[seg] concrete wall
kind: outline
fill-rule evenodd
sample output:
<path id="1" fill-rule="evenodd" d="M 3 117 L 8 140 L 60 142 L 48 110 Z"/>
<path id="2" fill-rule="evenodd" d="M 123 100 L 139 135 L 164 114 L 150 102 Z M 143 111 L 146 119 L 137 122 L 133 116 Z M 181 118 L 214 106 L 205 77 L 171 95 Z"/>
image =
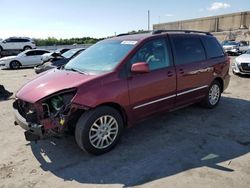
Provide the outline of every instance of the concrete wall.
<path id="1" fill-rule="evenodd" d="M 212 32 L 218 32 L 234 30 L 243 29 L 249 29 L 250 27 L 250 11 L 246 11 L 248 12 L 242 12 L 236 13 L 217 16 L 208 17 L 195 19 L 187 20 L 180 21 L 167 23 L 157 24 L 153 25 L 154 30 L 160 29 L 173 30 L 177 29 L 184 30 L 198 30 Z"/>

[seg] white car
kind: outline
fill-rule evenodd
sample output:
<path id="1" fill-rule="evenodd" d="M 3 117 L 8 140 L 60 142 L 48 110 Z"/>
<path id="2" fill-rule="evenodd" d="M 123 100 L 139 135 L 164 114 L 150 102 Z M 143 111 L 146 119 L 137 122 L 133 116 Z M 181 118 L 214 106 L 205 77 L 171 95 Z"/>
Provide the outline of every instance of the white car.
<path id="1" fill-rule="evenodd" d="M 232 70 L 234 74 L 241 74 L 248 75 L 246 74 L 250 75 L 250 51 L 249 49 L 246 53 L 237 57 L 232 65 Z"/>
<path id="2" fill-rule="evenodd" d="M 36 48 L 36 44 L 35 43 L 32 39 L 24 37 L 20 38 L 16 37 L 10 37 L 12 38 L 8 38 L 4 40 L 1 40 L 0 43 L 0 53 L 1 51 L 12 50 L 25 50 L 34 49 Z"/>
<path id="3" fill-rule="evenodd" d="M 238 55 L 239 53 L 239 43 L 234 41 L 224 41 L 223 43 L 222 41 L 222 46 L 225 52 L 231 55 Z"/>
<path id="4" fill-rule="evenodd" d="M 17 69 L 21 67 L 33 67 L 42 63 L 41 60 L 41 56 L 46 53 L 49 53 L 49 51 L 45 50 L 38 49 L 36 50 L 28 50 L 21 53 L 16 56 L 12 56 L 6 57 L 0 59 L 0 68 L 6 68 Z"/>
<path id="5" fill-rule="evenodd" d="M 49 53 L 47 53 L 43 55 L 42 55 L 41 59 L 43 63 L 49 61 L 54 58 L 60 56 L 60 58 L 62 54 L 70 50 L 71 49 L 65 48 L 60 48 L 62 49 L 58 49 Z"/>

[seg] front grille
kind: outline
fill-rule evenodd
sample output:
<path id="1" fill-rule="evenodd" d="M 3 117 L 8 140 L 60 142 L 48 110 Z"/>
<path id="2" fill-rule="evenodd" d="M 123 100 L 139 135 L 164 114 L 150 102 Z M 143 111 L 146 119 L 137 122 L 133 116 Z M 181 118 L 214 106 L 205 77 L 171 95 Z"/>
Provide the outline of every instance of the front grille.
<path id="1" fill-rule="evenodd" d="M 250 72 L 250 63 L 241 63 L 241 67 L 243 71 L 248 72 Z"/>

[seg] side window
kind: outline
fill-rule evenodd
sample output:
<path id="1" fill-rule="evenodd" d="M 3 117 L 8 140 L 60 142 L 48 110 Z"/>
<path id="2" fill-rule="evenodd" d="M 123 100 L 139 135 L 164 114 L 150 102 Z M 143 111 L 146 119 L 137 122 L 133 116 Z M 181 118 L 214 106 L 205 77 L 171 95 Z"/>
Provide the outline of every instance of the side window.
<path id="1" fill-rule="evenodd" d="M 204 49 L 200 40 L 198 37 L 194 37 L 190 36 L 186 37 L 182 36 L 175 36 L 172 38 L 174 49 L 175 58 L 175 62 L 177 65 L 193 63 L 194 62 L 198 62 L 206 59 L 206 57 Z"/>
<path id="2" fill-rule="evenodd" d="M 19 42 L 31 42 L 27 39 L 20 39 L 21 41 Z"/>
<path id="3" fill-rule="evenodd" d="M 49 52 L 41 50 L 40 51 L 36 51 L 36 55 L 42 55 Z"/>
<path id="4" fill-rule="evenodd" d="M 20 43 L 23 42 L 22 39 L 16 39 L 15 43 L 16 42 Z"/>
<path id="5" fill-rule="evenodd" d="M 166 41 L 165 39 L 157 39 L 149 42 L 148 42 L 141 47 L 132 58 L 131 60 L 131 64 L 133 64 L 139 62 L 145 62 L 149 64 L 150 71 L 168 67 L 171 65 L 170 62 L 169 53 L 167 48 Z"/>
<path id="6" fill-rule="evenodd" d="M 212 37 L 203 37 L 202 41 L 203 41 L 205 48 L 207 53 L 208 59 L 213 58 L 220 57 L 224 56 L 224 54 L 223 50 L 221 46 L 217 40 L 216 38 Z"/>
<path id="7" fill-rule="evenodd" d="M 36 51 L 30 51 L 25 54 L 28 56 L 32 56 L 36 55 Z"/>
<path id="8" fill-rule="evenodd" d="M 12 39 L 11 40 L 12 43 L 16 43 L 20 42 L 19 39 L 14 38 Z"/>
<path id="9" fill-rule="evenodd" d="M 13 39 L 10 38 L 5 40 L 6 43 L 10 43 L 13 42 Z"/>

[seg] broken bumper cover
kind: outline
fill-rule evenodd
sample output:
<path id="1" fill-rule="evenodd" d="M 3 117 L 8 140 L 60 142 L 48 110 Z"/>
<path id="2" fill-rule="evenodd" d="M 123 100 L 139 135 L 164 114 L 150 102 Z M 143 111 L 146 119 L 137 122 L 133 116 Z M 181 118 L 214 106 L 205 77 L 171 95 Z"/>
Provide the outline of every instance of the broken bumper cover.
<path id="1" fill-rule="evenodd" d="M 25 130 L 26 130 L 24 134 L 27 141 L 35 141 L 39 140 L 43 138 L 43 126 L 41 125 L 30 123 L 26 121 L 26 119 L 21 116 L 17 109 L 14 109 L 15 119 L 15 125 L 19 125 L 21 127 Z"/>

